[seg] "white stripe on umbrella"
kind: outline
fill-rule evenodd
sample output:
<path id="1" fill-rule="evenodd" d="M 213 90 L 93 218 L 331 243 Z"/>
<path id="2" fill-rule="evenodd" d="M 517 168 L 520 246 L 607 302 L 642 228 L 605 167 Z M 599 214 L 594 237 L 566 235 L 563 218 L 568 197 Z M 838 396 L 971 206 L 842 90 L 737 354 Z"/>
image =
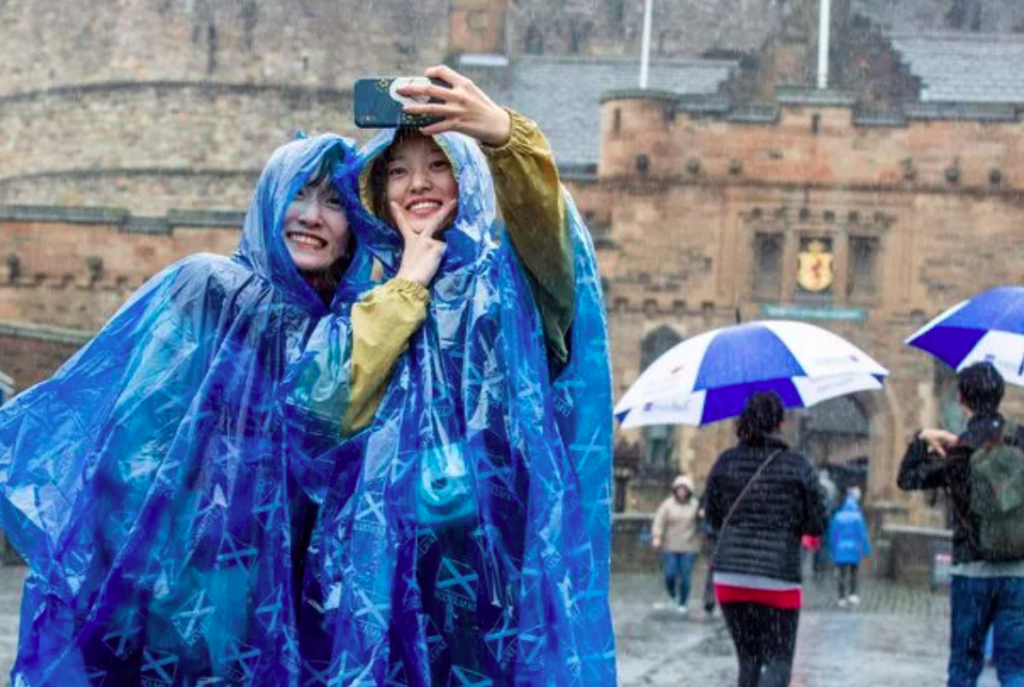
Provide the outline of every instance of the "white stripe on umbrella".
<path id="1" fill-rule="evenodd" d="M 888 371 L 843 338 L 828 331 L 807 323 L 790 321 L 764 321 L 763 325 L 774 332 L 785 344 L 810 378 L 863 372 L 885 375 Z"/>
<path id="2" fill-rule="evenodd" d="M 922 327 L 904 341 L 905 344 L 912 345 L 912 341 L 920 337 L 929 331 L 943 324 L 943 322 L 951 317 L 968 305 L 971 300 L 965 300 L 951 307 Z"/>
<path id="3" fill-rule="evenodd" d="M 991 362 L 1009 383 L 1024 387 L 1024 286 L 999 286 L 983 292 L 946 310 L 908 338 L 905 343 L 925 351 L 957 370 L 977 362 Z"/>
<path id="4" fill-rule="evenodd" d="M 624 427 L 660 424 L 703 424 L 730 416 L 746 395 L 763 388 L 776 388 L 790 406 L 806 407 L 821 401 L 854 392 L 881 388 L 881 379 L 888 371 L 851 343 L 828 331 L 803 322 L 765 321 L 714 330 L 682 342 L 664 354 L 641 375 L 616 406 L 615 413 Z M 765 366 L 759 370 L 758 359 L 762 349 L 769 358 L 761 358 Z M 721 345 L 713 345 L 719 336 Z"/>
<path id="5" fill-rule="evenodd" d="M 617 408 L 630 408 L 646 401 L 643 397 L 658 399 L 664 396 L 676 394 L 682 389 L 692 390 L 694 386 L 705 352 L 719 330 L 714 330 L 686 340 L 678 344 L 661 356 L 644 371 L 619 402 Z"/>
<path id="6" fill-rule="evenodd" d="M 958 370 L 977 362 L 991 362 L 997 369 L 1007 382 L 1020 386 L 1024 386 L 1024 337 L 1018 334 L 999 331 L 990 331 L 982 337 L 979 341 L 964 358 L 957 368 Z"/>
<path id="7" fill-rule="evenodd" d="M 847 374 L 815 378 L 794 378 L 793 383 L 799 390 L 805 406 L 811 406 L 823 401 L 861 391 L 878 390 L 883 387 L 882 382 L 875 376 L 868 374 Z"/>

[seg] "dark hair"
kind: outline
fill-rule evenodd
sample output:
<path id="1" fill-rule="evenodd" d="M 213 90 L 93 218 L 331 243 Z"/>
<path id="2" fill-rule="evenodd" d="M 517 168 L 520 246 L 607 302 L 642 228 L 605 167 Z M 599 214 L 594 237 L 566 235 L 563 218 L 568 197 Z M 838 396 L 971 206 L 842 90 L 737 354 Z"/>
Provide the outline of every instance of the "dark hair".
<path id="1" fill-rule="evenodd" d="M 972 413 L 987 412 L 997 412 L 1004 394 L 1005 388 L 1004 379 L 992 363 L 988 362 L 980 362 L 971 365 L 959 372 L 958 377 L 958 388 L 961 401 Z"/>
<path id="2" fill-rule="evenodd" d="M 784 414 L 784 406 L 781 399 L 777 393 L 773 391 L 755 393 L 749 398 L 745 408 L 738 420 L 736 434 L 740 440 L 749 443 L 759 443 L 763 441 L 764 437 L 773 433 L 781 426 Z"/>

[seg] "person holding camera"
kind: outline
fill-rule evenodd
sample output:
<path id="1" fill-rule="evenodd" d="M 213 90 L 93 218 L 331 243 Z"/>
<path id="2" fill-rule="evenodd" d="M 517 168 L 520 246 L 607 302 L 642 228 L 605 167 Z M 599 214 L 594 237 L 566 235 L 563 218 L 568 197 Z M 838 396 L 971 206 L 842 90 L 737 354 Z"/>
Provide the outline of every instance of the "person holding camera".
<path id="1" fill-rule="evenodd" d="M 1002 376 L 989 361 L 972 364 L 957 373 L 960 402 L 968 414 L 967 429 L 959 436 L 942 429 L 922 429 L 909 444 L 898 474 L 898 486 L 904 490 L 947 489 L 953 514 L 953 565 L 950 595 L 951 627 L 948 687 L 974 687 L 985 664 L 985 638 L 990 627 L 994 629 L 994 661 L 1001 685 L 1024 686 L 1024 520 L 1019 516 L 1021 493 L 1000 495 L 985 478 L 990 466 L 1001 464 L 995 484 L 1019 484 L 1024 477 L 1024 431 L 1018 424 L 1007 419 L 998 411 L 1006 388 Z M 1017 499 L 1018 508 L 1003 510 L 997 507 L 1006 498 Z"/>

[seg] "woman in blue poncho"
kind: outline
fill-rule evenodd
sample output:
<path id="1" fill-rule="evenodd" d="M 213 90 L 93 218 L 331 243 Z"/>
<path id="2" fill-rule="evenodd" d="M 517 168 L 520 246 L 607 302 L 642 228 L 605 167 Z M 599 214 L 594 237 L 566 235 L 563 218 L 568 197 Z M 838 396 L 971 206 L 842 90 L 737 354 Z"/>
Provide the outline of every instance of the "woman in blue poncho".
<path id="1" fill-rule="evenodd" d="M 407 111 L 443 117 L 440 123 L 420 131 L 386 132 L 364 148 L 362 168 L 351 189 L 361 200 L 349 215 L 358 243 L 391 275 L 400 269 L 404 241 L 440 233 L 446 248 L 435 280 L 404 285 L 422 305 L 409 316 L 420 324 L 389 378 L 370 377 L 352 365 L 352 390 L 376 384 L 372 424 L 318 463 L 336 469 L 310 549 L 301 616 L 304 676 L 311 684 L 441 686 L 615 684 L 614 652 L 608 602 L 611 401 L 604 313 L 591 241 L 567 193 L 561 188 L 551 152 L 535 124 L 516 113 L 498 108 L 470 81 L 445 67 L 426 71 L 453 87 L 408 88 L 406 95 L 437 97 L 442 103 L 408 106 Z M 386 317 L 387 307 L 370 308 L 378 291 L 371 291 L 351 314 L 354 327 L 366 316 Z"/>
<path id="2" fill-rule="evenodd" d="M 356 253 L 335 181 L 355 156 L 345 140 L 330 135 L 296 141 L 276 151 L 264 170 L 250 208 L 240 246 L 232 258 L 198 254 L 169 267 L 136 292 L 97 336 L 47 381 L 21 394 L 0 410 L 0 525 L 31 567 L 24 589 L 18 656 L 11 678 L 18 687 L 122 685 L 298 685 L 301 664 L 293 598 L 305 553 L 301 539 L 313 507 L 302 490 L 304 458 L 336 444 L 344 426 L 357 427 L 370 397 L 350 387 L 348 377 L 351 332 L 340 281 L 361 282 L 370 265 Z M 398 308 L 409 297 L 400 289 L 384 289 L 377 298 Z M 428 251 L 408 252 L 407 263 L 435 264 L 439 256 Z M 369 321 L 353 337 L 380 338 Z M 386 357 L 358 367 L 389 366 Z M 389 331 L 403 337 L 402 323 L 391 323 Z"/>

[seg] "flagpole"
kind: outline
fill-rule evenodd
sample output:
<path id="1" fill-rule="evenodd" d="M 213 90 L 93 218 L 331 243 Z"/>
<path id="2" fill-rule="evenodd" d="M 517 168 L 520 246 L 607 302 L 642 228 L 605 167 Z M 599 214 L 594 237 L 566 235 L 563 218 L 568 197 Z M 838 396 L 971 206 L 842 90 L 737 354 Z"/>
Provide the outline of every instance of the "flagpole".
<path id="1" fill-rule="evenodd" d="M 820 0 L 819 7 L 818 73 L 817 85 L 819 89 L 827 89 L 829 78 L 829 54 L 830 40 L 831 8 L 831 0 Z"/>
<path id="2" fill-rule="evenodd" d="M 644 0 L 644 14 L 642 40 L 642 49 L 639 85 L 639 89 L 647 89 L 648 85 L 649 58 L 651 34 L 652 10 L 653 0 Z"/>

